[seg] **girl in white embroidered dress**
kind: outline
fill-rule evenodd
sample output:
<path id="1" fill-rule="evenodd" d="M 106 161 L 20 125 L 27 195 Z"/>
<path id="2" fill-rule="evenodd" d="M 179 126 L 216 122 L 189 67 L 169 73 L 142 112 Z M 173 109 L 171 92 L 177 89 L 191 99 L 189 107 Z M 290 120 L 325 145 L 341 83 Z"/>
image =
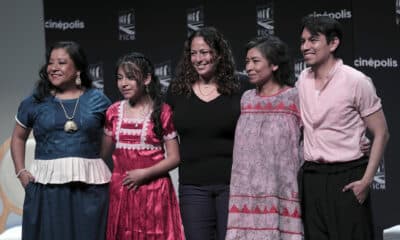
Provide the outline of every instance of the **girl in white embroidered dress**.
<path id="1" fill-rule="evenodd" d="M 117 63 L 117 82 L 118 88 L 125 99 L 115 103 L 107 110 L 102 152 L 102 156 L 106 158 L 111 152 L 114 165 L 110 188 L 110 201 L 107 231 L 107 239 L 178 239 L 183 239 L 183 232 L 178 203 L 168 171 L 176 167 L 180 161 L 176 131 L 172 122 L 172 112 L 169 106 L 161 102 L 160 83 L 154 73 L 154 68 L 152 64 L 146 57 L 139 53 L 131 53 L 120 58 Z M 166 152 L 165 158 L 164 145 Z"/>

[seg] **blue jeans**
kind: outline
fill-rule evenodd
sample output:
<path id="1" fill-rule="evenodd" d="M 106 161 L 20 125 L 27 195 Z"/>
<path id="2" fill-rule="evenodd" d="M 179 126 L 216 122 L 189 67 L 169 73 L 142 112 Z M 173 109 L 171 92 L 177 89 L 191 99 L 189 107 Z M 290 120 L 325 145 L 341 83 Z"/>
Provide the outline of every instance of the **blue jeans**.
<path id="1" fill-rule="evenodd" d="M 226 232 L 228 211 L 229 195 L 229 185 L 224 184 L 200 186 L 192 185 L 180 184 L 179 189 L 180 206 L 186 239 L 187 240 L 224 240 Z"/>

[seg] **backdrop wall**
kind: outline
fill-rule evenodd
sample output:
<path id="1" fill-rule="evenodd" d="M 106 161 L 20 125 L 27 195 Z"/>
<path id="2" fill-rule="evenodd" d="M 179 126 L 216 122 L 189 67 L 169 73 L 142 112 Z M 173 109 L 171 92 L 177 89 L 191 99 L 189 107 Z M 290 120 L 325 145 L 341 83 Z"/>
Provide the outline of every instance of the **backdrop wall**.
<path id="1" fill-rule="evenodd" d="M 0 39 L 1 50 L 0 67 L 1 76 L 0 81 L 1 85 L 0 90 L 0 121 L 1 125 L 0 130 L 0 145 L 3 145 L 10 137 L 15 124 L 15 115 L 20 101 L 29 94 L 32 89 L 35 82 L 38 78 L 38 71 L 44 57 L 45 45 L 43 22 L 43 3 L 39 0 L 0 0 L 0 28 L 2 32 Z M 2 216 L 6 217 L 3 203 L 0 199 L 0 220 L 5 220 L 5 222 L 0 221 L 0 225 L 4 224 L 5 228 L 20 224 L 22 217 L 14 213 L 10 214 L 6 220 Z M 0 168 L 3 169 L 4 163 L 0 160 Z"/>
<path id="2" fill-rule="evenodd" d="M 244 70 L 244 45 L 250 39 L 258 35 L 275 34 L 288 43 L 296 63 L 295 66 L 297 75 L 305 66 L 299 50 L 300 34 L 299 30 L 301 18 L 307 14 L 332 16 L 343 24 L 345 33 L 340 53 L 345 63 L 353 66 L 370 76 L 373 80 L 383 104 L 391 134 L 389 145 L 372 187 L 374 216 L 378 240 L 382 235 L 382 229 L 399 223 L 399 212 L 400 193 L 397 191 L 400 175 L 396 173 L 400 170 L 399 152 L 394 149 L 400 143 L 399 128 L 400 116 L 397 111 L 396 103 L 396 95 L 399 85 L 397 81 L 400 77 L 399 64 L 400 49 L 397 45 L 400 41 L 400 1 L 392 0 L 379 1 L 371 0 L 338 0 L 334 1 L 312 0 L 303 0 L 299 2 L 287 0 L 251 0 L 238 2 L 189 0 L 179 4 L 175 1 L 110 1 L 103 3 L 96 1 L 83 1 L 71 0 L 66 4 L 61 5 L 56 1 L 44 0 L 44 6 L 46 46 L 58 40 L 76 40 L 86 49 L 91 65 L 91 71 L 98 87 L 104 87 L 104 92 L 113 100 L 119 99 L 114 78 L 114 65 L 118 57 L 130 51 L 139 51 L 150 57 L 157 67 L 157 72 L 166 87 L 173 74 L 174 69 L 181 55 L 184 41 L 190 32 L 202 26 L 216 26 L 231 43 L 239 72 Z"/>

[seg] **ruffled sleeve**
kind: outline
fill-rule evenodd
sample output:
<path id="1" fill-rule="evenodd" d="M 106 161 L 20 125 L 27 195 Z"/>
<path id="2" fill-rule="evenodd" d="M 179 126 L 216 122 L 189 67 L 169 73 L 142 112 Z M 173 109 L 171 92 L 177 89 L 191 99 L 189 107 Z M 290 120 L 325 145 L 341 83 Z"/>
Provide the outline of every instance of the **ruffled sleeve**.
<path id="1" fill-rule="evenodd" d="M 95 107 L 91 110 L 95 112 L 103 113 L 103 117 L 107 109 L 111 104 L 111 103 L 110 99 L 99 90 L 97 89 L 92 89 L 92 94 L 90 94 L 90 105 Z"/>
<path id="2" fill-rule="evenodd" d="M 171 107 L 167 104 L 163 104 L 163 107 L 161 117 L 162 125 L 164 134 L 163 137 L 164 140 L 169 140 L 175 138 L 177 135 L 177 133 L 173 123 L 173 113 Z"/>
<path id="3" fill-rule="evenodd" d="M 118 118 L 118 113 L 120 102 L 116 102 L 109 107 L 106 112 L 104 128 L 104 133 L 108 136 L 112 137 L 113 140 L 116 141 L 115 135 L 116 131 L 116 122 Z"/>

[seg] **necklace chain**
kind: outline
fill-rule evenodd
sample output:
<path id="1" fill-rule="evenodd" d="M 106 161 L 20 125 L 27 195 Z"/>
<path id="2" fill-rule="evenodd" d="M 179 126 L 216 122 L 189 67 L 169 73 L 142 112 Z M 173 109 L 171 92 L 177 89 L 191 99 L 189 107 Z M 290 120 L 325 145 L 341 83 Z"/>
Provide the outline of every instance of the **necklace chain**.
<path id="1" fill-rule="evenodd" d="M 212 87 L 212 90 L 210 92 L 206 93 L 206 94 L 202 92 L 199 82 L 197 85 L 199 91 L 202 96 L 208 96 L 212 94 L 215 90 L 215 87 L 211 86 L 207 86 L 205 87 L 206 89 Z"/>
<path id="2" fill-rule="evenodd" d="M 140 114 L 142 118 L 146 118 L 150 111 L 150 107 L 147 105 L 146 106 L 142 106 L 140 113 Z"/>
<path id="3" fill-rule="evenodd" d="M 144 119 L 148 116 L 151 111 L 151 103 L 150 105 L 148 104 L 144 104 L 144 106 L 141 106 L 139 110 L 138 108 L 138 112 L 140 116 L 140 118 Z M 129 111 L 133 111 L 133 107 L 129 101 L 128 100 L 128 105 L 130 107 L 126 109 Z"/>
<path id="4" fill-rule="evenodd" d="M 59 99 L 59 102 L 64 112 L 65 116 L 68 120 L 70 120 L 74 119 L 76 112 L 77 107 L 79 102 L 80 97 L 80 95 L 76 101 L 73 112 L 71 118 L 68 114 L 63 104 L 61 99 Z"/>

